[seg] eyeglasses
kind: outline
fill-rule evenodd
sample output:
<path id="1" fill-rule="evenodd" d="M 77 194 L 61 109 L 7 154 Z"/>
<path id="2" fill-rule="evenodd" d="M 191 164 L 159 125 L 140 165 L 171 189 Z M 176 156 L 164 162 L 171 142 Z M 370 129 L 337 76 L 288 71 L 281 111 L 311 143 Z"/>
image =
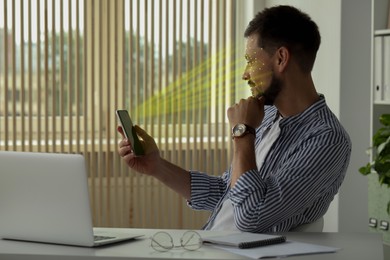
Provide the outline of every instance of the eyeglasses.
<path id="1" fill-rule="evenodd" d="M 156 233 L 150 238 L 151 240 L 151 245 L 153 249 L 157 251 L 164 252 L 168 251 L 174 248 L 179 248 L 181 247 L 187 250 L 192 251 L 199 249 L 202 245 L 202 240 L 200 234 L 195 231 L 186 231 L 183 235 L 180 240 L 180 245 L 176 245 L 174 244 L 172 236 L 168 233 L 163 231 L 161 231 Z"/>

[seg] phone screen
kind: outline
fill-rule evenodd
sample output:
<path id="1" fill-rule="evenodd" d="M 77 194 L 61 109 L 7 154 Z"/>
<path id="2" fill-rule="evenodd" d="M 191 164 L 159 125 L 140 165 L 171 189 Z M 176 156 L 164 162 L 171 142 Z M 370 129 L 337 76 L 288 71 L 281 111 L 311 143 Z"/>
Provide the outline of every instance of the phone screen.
<path id="1" fill-rule="evenodd" d="M 119 120 L 123 130 L 124 134 L 129 141 L 131 145 L 136 156 L 140 156 L 144 155 L 144 151 L 140 141 L 139 140 L 134 128 L 133 124 L 130 118 L 129 114 L 127 110 L 116 110 L 116 114 Z"/>

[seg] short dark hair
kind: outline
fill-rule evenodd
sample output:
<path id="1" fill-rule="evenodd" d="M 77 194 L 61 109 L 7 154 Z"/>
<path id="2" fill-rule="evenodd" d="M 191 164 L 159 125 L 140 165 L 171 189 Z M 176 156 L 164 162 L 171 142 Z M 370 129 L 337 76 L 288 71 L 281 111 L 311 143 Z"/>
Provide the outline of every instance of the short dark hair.
<path id="1" fill-rule="evenodd" d="M 244 36 L 247 37 L 253 34 L 258 34 L 259 38 L 258 46 L 272 55 L 276 49 L 283 46 L 287 48 L 298 63 L 303 72 L 310 72 L 313 68 L 317 52 L 320 46 L 321 38 L 318 27 L 314 21 L 305 13 L 294 7 L 281 5 L 263 9 L 265 10 L 259 12 L 249 24 L 245 31 Z"/>

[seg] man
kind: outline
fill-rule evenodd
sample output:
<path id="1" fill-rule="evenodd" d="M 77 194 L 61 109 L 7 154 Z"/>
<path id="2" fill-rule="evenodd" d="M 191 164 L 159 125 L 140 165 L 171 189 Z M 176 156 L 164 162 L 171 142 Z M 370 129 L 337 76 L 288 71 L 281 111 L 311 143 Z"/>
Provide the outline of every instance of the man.
<path id="1" fill-rule="evenodd" d="M 213 176 L 183 169 L 161 158 L 153 138 L 137 126 L 136 131 L 142 139 L 147 154 L 143 157 L 135 157 L 128 142 L 124 139 L 119 143 L 119 153 L 130 167 L 139 172 L 155 177 L 186 198 L 191 208 L 212 211 L 210 218 L 204 229 L 221 230 L 230 230 L 235 229 L 251 232 L 270 232 L 287 231 L 304 224 L 314 222 L 324 215 L 343 181 L 349 162 L 351 147 L 349 136 L 326 104 L 324 97 L 316 92 L 311 73 L 321 40 L 317 25 L 305 14 L 291 6 L 276 6 L 262 11 L 250 22 L 245 32 L 247 40 L 245 57 L 248 62 L 243 77 L 251 88 L 253 96 L 242 100 L 228 109 L 227 114 L 232 129 L 233 155 L 231 166 L 221 177 Z M 119 126 L 118 131 L 123 134 Z"/>

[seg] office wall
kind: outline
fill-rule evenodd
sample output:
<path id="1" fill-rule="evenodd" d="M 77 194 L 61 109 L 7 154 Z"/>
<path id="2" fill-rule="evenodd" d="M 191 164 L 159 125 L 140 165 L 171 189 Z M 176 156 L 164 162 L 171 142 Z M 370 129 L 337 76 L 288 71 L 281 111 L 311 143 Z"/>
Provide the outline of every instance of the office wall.
<path id="1" fill-rule="evenodd" d="M 339 221 L 340 231 L 349 231 L 366 232 L 368 229 L 368 192 L 367 177 L 363 176 L 358 172 L 358 168 L 366 163 L 369 159 L 365 151 L 369 147 L 370 129 L 370 48 L 371 12 L 371 1 L 363 0 L 342 0 L 342 19 L 341 28 L 342 32 L 341 45 L 341 70 L 340 115 L 341 121 L 349 133 L 353 144 L 352 154 L 349 168 L 344 184 L 340 193 L 339 210 Z"/>

